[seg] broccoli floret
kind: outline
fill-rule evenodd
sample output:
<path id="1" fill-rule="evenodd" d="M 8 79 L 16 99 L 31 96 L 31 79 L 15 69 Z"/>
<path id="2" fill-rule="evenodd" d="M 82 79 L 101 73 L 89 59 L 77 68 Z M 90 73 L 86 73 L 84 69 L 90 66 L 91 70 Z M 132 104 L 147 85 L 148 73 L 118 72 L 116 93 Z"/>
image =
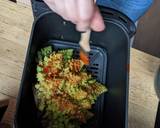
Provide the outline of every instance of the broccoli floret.
<path id="1" fill-rule="evenodd" d="M 38 53 L 38 60 L 41 61 L 45 58 L 43 57 L 49 57 L 50 54 L 52 54 L 52 47 L 50 46 L 43 48 L 39 51 L 38 51 L 37 55 Z"/>
<path id="2" fill-rule="evenodd" d="M 63 55 L 64 60 L 66 61 L 72 59 L 73 53 L 73 49 L 66 49 L 68 50 L 64 50 L 58 51 L 58 53 L 62 53 Z"/>

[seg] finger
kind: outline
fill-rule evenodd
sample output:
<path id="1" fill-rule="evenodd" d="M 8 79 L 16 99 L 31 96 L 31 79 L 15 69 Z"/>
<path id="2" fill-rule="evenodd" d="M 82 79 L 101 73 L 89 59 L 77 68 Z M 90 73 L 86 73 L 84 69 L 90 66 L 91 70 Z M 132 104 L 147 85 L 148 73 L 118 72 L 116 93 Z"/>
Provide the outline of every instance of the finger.
<path id="1" fill-rule="evenodd" d="M 62 1 L 58 0 L 45 0 L 46 4 L 56 13 L 62 17 L 63 19 L 68 20 L 69 20 L 69 19 L 66 12 L 65 7 L 65 5 Z"/>
<path id="2" fill-rule="evenodd" d="M 77 0 L 78 4 L 77 2 L 78 6 L 78 17 L 77 30 L 81 31 L 85 31 L 89 28 L 90 24 L 94 11 L 94 1 L 92 0 Z"/>
<path id="3" fill-rule="evenodd" d="M 64 17 L 62 18 L 69 21 L 69 18 L 66 11 L 65 4 L 64 2 L 66 1 L 60 0 L 52 0 L 55 1 L 55 5 L 57 12 L 56 13 L 60 15 L 62 17 Z"/>
<path id="4" fill-rule="evenodd" d="M 100 32 L 98 31 L 103 31 L 105 29 L 105 25 L 102 17 L 99 11 L 98 7 L 97 6 L 93 17 L 92 16 L 92 20 L 90 26 L 92 30 L 96 31 Z"/>
<path id="5" fill-rule="evenodd" d="M 65 0 L 65 8 L 67 16 L 71 22 L 72 22 L 76 24 L 78 20 L 78 14 L 77 5 L 77 1 L 75 0 Z"/>
<path id="6" fill-rule="evenodd" d="M 49 7 L 52 11 L 56 12 L 55 3 L 55 1 L 51 0 L 44 0 L 44 1 Z"/>

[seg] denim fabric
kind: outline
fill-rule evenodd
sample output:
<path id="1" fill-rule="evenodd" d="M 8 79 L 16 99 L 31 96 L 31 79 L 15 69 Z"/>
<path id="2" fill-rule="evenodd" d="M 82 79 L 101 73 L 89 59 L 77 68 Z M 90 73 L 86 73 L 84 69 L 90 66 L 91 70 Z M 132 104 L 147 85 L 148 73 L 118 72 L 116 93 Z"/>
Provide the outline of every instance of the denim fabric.
<path id="1" fill-rule="evenodd" d="M 135 22 L 143 15 L 145 14 L 145 13 L 149 8 L 152 4 L 153 0 L 97 0 L 97 4 L 100 5 L 112 8 L 117 10 L 123 13 L 129 17 L 129 18 Z"/>

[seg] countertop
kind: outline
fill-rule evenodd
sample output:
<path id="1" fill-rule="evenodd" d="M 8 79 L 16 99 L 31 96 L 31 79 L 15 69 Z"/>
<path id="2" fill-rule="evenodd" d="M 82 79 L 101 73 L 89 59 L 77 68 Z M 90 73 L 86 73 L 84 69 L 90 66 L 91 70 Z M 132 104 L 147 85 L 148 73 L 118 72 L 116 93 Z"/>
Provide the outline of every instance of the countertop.
<path id="1" fill-rule="evenodd" d="M 23 5 L 13 3 L 7 0 L 0 0 L 0 106 L 7 104 L 9 99 L 12 99 L 10 103 L 12 105 L 8 109 L 8 113 L 6 113 L 2 121 L 4 123 L 11 125 L 13 120 L 13 116 L 15 109 L 15 105 L 16 97 L 18 93 L 20 81 L 22 73 L 25 57 L 27 47 L 31 30 L 33 19 L 31 8 Z M 160 65 L 160 59 L 145 53 L 132 48 L 131 51 L 130 79 L 129 98 L 129 128 L 153 128 L 154 126 L 155 118 L 157 109 L 158 101 L 154 89 L 154 78 L 159 65 Z"/>

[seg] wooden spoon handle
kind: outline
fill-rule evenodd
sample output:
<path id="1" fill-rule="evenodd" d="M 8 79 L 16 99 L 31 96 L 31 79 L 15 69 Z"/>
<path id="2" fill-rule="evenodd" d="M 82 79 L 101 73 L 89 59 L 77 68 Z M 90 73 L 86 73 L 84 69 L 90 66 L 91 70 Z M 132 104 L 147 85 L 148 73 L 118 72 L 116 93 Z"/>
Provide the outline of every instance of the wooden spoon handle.
<path id="1" fill-rule="evenodd" d="M 81 32 L 81 36 L 80 43 L 79 43 L 82 49 L 86 52 L 90 52 L 91 48 L 90 50 L 90 46 L 89 42 L 90 38 L 91 30 L 87 30 L 86 32 L 82 33 Z"/>
<path id="2" fill-rule="evenodd" d="M 89 45 L 91 31 L 89 28 L 89 30 L 85 31 L 87 32 L 81 33 L 81 38 L 79 43 L 82 49 L 86 52 L 90 52 L 91 48 L 90 50 L 90 43 Z M 96 3 L 96 0 L 93 1 Z"/>

